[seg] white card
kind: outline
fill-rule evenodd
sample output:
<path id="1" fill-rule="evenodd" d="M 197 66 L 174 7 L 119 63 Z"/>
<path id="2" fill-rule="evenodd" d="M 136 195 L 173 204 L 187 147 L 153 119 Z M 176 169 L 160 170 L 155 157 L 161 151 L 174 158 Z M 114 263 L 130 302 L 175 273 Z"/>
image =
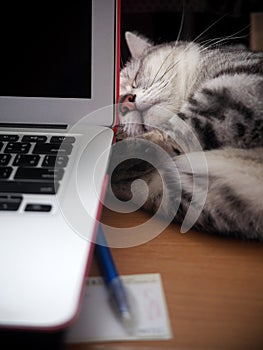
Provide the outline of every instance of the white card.
<path id="1" fill-rule="evenodd" d="M 101 277 L 89 277 L 87 283 L 80 315 L 76 321 L 69 329 L 67 336 L 66 343 L 72 343 L 102 341 L 135 340 L 146 340 L 169 339 L 172 337 L 169 320 L 160 274 L 140 274 L 138 275 L 126 275 L 121 277 L 125 286 L 130 304 L 133 312 L 134 319 L 133 326 L 127 328 L 120 320 L 114 312 L 111 305 L 108 292 Z"/>

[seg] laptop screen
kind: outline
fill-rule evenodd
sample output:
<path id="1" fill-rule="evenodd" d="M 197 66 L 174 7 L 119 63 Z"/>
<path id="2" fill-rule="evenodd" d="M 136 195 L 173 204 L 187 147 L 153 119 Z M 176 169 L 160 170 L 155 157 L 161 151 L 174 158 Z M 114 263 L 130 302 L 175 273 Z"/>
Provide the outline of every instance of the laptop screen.
<path id="1" fill-rule="evenodd" d="M 100 115 L 96 112 L 96 117 L 83 118 L 102 108 L 111 105 L 115 102 L 116 56 L 116 11 L 115 0 L 87 0 L 83 2 L 61 2 L 47 1 L 30 5 L 26 2 L 19 2 L 15 5 L 11 2 L 5 2 L 1 7 L 1 14 L 5 21 L 0 21 L 1 37 L 1 46 L 0 69 L 1 78 L 0 85 L 0 125 L 4 123 L 49 124 L 64 124 L 71 125 L 84 118 L 86 124 L 112 126 L 114 122 L 114 115 L 110 113 Z"/>
<path id="2" fill-rule="evenodd" d="M 17 2 L 14 11 L 12 2 L 5 2 L 2 7 L 1 13 L 4 18 L 11 18 L 6 22 L 0 21 L 0 26 L 2 35 L 1 44 L 1 59 L 0 72 L 1 78 L 0 95 L 7 96 L 47 97 L 74 98 L 91 98 L 91 41 L 92 7 L 91 0 L 78 3 L 72 2 L 64 2 L 62 6 L 53 1 L 51 6 L 46 2 L 32 6 L 30 2 Z"/>

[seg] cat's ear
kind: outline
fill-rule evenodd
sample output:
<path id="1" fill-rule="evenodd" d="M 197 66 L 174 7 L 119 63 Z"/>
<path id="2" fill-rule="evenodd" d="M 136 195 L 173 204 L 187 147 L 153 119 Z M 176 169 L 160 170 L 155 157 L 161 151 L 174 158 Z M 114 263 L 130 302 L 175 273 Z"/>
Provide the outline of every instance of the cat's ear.
<path id="1" fill-rule="evenodd" d="M 135 58 L 139 58 L 146 49 L 152 46 L 152 44 L 146 39 L 141 36 L 135 34 L 131 32 L 126 32 L 125 35 L 126 42 L 130 51 L 132 57 Z"/>

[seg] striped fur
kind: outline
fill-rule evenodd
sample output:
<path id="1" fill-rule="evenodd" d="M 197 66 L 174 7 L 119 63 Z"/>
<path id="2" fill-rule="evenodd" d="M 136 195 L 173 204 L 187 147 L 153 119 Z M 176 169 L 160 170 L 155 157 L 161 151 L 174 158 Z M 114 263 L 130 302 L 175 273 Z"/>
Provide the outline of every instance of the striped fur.
<path id="1" fill-rule="evenodd" d="M 121 72 L 121 96 L 133 95 L 134 109 L 120 113 L 121 131 L 122 138 L 127 136 L 136 149 L 136 139 L 144 139 L 160 145 L 169 153 L 178 172 L 177 176 L 171 169 L 169 162 L 160 160 L 158 171 L 148 169 L 145 173 L 140 169 L 136 176 L 136 166 L 131 177 L 128 162 L 112 180 L 117 197 L 127 200 L 130 196 L 129 187 L 136 177 L 145 179 L 150 189 L 148 198 L 143 207 L 156 212 L 165 187 L 169 194 L 162 209 L 164 215 L 172 212 L 177 221 L 183 222 L 193 196 L 193 177 L 198 178 L 199 182 L 195 183 L 195 190 L 202 191 L 202 178 L 207 174 L 206 170 L 208 165 L 208 193 L 200 215 L 195 223 L 195 228 L 222 234 L 263 240 L 263 57 L 263 53 L 253 53 L 243 48 L 237 47 L 206 48 L 191 42 L 175 42 L 155 46 L 143 37 L 128 33 L 126 36 L 128 45 L 133 56 Z M 201 150 L 205 152 L 206 165 L 197 163 Z M 180 183 L 181 189 L 181 197 L 179 207 L 177 192 Z M 198 148 L 193 141 L 193 134 L 197 139 Z M 178 118 L 182 121 L 183 125 L 178 127 Z"/>

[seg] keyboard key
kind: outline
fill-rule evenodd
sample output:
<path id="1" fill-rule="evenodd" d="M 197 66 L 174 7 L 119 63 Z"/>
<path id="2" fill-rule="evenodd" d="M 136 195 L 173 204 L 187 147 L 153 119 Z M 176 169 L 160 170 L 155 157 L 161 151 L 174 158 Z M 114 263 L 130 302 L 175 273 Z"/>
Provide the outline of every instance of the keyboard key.
<path id="1" fill-rule="evenodd" d="M 4 153 L 28 153 L 29 149 L 30 149 L 31 145 L 30 143 L 25 143 L 17 142 L 15 143 L 8 143 L 4 151 L 6 152 Z"/>
<path id="2" fill-rule="evenodd" d="M 17 170 L 14 177 L 16 179 L 29 179 L 44 180 L 48 181 L 61 180 L 63 176 L 64 172 L 64 170 L 60 168 L 33 168 L 21 167 L 17 169 Z"/>
<path id="3" fill-rule="evenodd" d="M 18 166 L 37 166 L 38 162 L 39 162 L 40 156 L 38 155 L 30 155 L 18 154 L 15 159 L 13 163 L 13 165 Z"/>
<path id="4" fill-rule="evenodd" d="M 57 155 L 59 156 L 46 155 L 43 161 L 42 166 L 45 167 L 55 167 L 53 166 L 62 167 L 66 167 L 67 164 L 69 159 L 68 156 L 63 156 Z"/>
<path id="5" fill-rule="evenodd" d="M 47 136 L 43 135 L 24 135 L 22 139 L 22 142 L 46 142 L 47 138 Z"/>
<path id="6" fill-rule="evenodd" d="M 12 142 L 16 142 L 19 138 L 19 136 L 18 135 L 6 134 L 5 135 L 1 134 L 0 135 L 0 141 Z"/>
<path id="7" fill-rule="evenodd" d="M 9 154 L 0 154 L 0 166 L 3 166 L 8 165 L 9 162 L 11 158 L 11 155 Z"/>
<path id="8" fill-rule="evenodd" d="M 69 136 L 52 136 L 50 142 L 53 143 L 74 143 L 75 141 L 75 137 Z"/>
<path id="9" fill-rule="evenodd" d="M 51 154 L 55 155 L 57 154 L 64 155 L 68 155 L 71 153 L 73 146 L 70 144 L 64 144 L 56 143 L 53 144 L 49 143 L 37 143 L 34 148 L 33 151 L 34 154 Z"/>
<path id="10" fill-rule="evenodd" d="M 11 174 L 12 170 L 12 167 L 0 167 L 0 179 L 8 179 Z"/>
<path id="11" fill-rule="evenodd" d="M 33 204 L 27 204 L 25 210 L 27 212 L 50 212 L 52 208 L 52 206 L 48 204 L 41 204 L 35 203 Z"/>
<path id="12" fill-rule="evenodd" d="M 54 194 L 56 193 L 59 187 L 58 183 L 51 182 L 37 181 L 1 181 L 0 184 L 0 192 L 4 193 L 8 193 L 39 194 L 45 194 L 49 195 Z"/>
<path id="13" fill-rule="evenodd" d="M 4 195 L 0 195 L 0 211 L 14 211 L 18 210 L 20 205 L 22 201 L 22 196 L 16 196 Z"/>

